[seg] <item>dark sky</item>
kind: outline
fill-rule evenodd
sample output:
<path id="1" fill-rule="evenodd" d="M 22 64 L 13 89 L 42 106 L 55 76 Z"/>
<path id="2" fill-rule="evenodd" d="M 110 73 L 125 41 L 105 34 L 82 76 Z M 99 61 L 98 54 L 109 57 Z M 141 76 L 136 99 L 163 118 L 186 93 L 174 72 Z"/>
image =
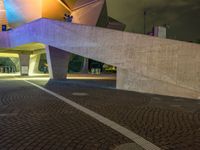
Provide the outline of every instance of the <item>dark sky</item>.
<path id="1" fill-rule="evenodd" d="M 127 26 L 126 31 L 138 33 L 143 33 L 143 13 L 145 9 L 147 12 L 147 31 L 151 31 L 153 24 L 157 25 L 161 25 L 168 24 L 169 26 L 167 36 L 168 34 L 168 38 L 189 41 L 200 39 L 200 0 L 107 0 L 108 10 L 109 15 L 118 20 L 126 24 Z"/>

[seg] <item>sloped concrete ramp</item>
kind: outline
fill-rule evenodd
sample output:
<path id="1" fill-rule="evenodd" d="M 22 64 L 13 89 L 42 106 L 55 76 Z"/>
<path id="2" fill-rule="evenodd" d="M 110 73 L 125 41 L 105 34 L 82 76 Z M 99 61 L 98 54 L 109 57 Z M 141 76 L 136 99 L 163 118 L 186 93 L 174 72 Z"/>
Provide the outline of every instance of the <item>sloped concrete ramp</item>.
<path id="1" fill-rule="evenodd" d="M 112 65 L 118 67 L 117 78 L 117 88 L 126 90 L 130 90 L 175 96 L 194 98 L 200 98 L 200 45 L 196 44 L 153 37 L 137 34 L 124 32 L 89 26 L 68 23 L 46 19 L 39 19 L 8 32 L 4 32 L 0 33 L 0 47 L 6 48 L 15 47 L 24 44 L 34 42 L 38 42 L 58 48 L 68 52 L 76 54 Z"/>

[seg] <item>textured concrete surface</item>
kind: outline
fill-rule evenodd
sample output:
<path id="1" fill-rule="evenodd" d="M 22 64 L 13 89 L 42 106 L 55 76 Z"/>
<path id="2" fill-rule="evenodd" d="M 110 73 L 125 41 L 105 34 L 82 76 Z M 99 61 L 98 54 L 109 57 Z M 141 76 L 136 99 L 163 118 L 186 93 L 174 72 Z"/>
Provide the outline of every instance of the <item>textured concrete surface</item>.
<path id="1" fill-rule="evenodd" d="M 126 143 L 130 143 L 131 141 L 115 131 L 77 110 L 56 98 L 28 84 L 23 81 L 15 81 L 1 80 L 0 78 L 0 149 L 3 150 L 58 150 L 106 150 L 112 150 L 121 145 Z"/>
<path id="2" fill-rule="evenodd" d="M 20 71 L 21 75 L 28 75 L 29 73 L 29 69 L 30 59 L 30 55 L 24 54 L 19 54 L 20 66 Z M 28 69 L 25 70 L 23 69 L 24 67 Z"/>
<path id="3" fill-rule="evenodd" d="M 200 101 L 198 100 L 179 98 L 181 97 L 173 97 L 154 95 L 132 92 L 108 89 L 103 88 L 99 88 L 92 86 L 86 86 L 78 81 L 61 81 L 51 81 L 47 83 L 47 81 L 30 81 L 43 86 L 72 100 L 77 103 L 90 109 L 110 119 L 131 130 L 165 150 L 199 150 L 200 144 L 200 134 L 199 130 L 200 126 Z M 82 96 L 78 95 L 74 95 L 75 91 L 77 93 L 87 93 L 87 95 Z"/>
<path id="4" fill-rule="evenodd" d="M 38 55 L 30 55 L 30 61 L 29 70 L 29 74 L 33 74 L 40 73 L 39 69 L 39 65 L 41 56 L 41 54 L 36 54 Z"/>
<path id="5" fill-rule="evenodd" d="M 67 52 L 51 46 L 46 46 L 46 53 L 48 65 L 49 75 L 51 79 L 65 79 L 66 77 L 67 72 L 68 70 L 68 66 L 70 59 L 71 54 Z"/>
<path id="6" fill-rule="evenodd" d="M 163 95 L 179 96 L 184 97 L 195 98 L 199 98 L 200 96 L 200 92 L 197 90 L 191 89 L 180 85 L 168 83 L 169 82 L 163 82 L 163 80 L 155 79 L 153 79 L 147 76 L 145 76 L 141 74 L 135 73 L 134 70 L 130 70 L 122 69 L 118 68 L 117 75 L 117 87 L 121 89 L 126 89 L 134 91 L 142 92 L 155 93 Z M 184 76 L 184 75 L 185 74 L 181 75 Z"/>
<path id="7" fill-rule="evenodd" d="M 138 34 L 123 32 L 88 26 L 74 24 L 70 24 L 62 22 L 45 19 L 41 19 L 20 27 L 7 33 L 1 33 L 0 40 L 0 47 L 14 47 L 23 44 L 33 42 L 39 42 L 56 47 L 63 50 L 102 62 L 118 67 L 118 74 L 117 83 L 119 81 L 118 88 L 128 90 L 133 90 L 145 92 L 187 97 L 198 98 L 200 91 L 200 60 L 200 45 L 196 44 L 152 37 Z M 136 87 L 135 85 L 135 81 L 138 81 Z M 145 84 L 147 80 L 149 84 Z"/>
<path id="8" fill-rule="evenodd" d="M 96 26 L 97 23 L 102 10 L 103 6 L 105 2 L 105 0 L 95 0 L 97 1 L 90 0 L 91 2 L 93 1 L 93 3 L 92 3 L 88 5 L 87 4 L 87 1 L 85 1 L 86 3 L 85 3 L 86 5 L 83 7 L 72 12 L 72 16 L 74 16 L 73 21 L 73 23 L 81 24 L 90 25 Z M 79 2 L 78 0 L 77 3 Z"/>

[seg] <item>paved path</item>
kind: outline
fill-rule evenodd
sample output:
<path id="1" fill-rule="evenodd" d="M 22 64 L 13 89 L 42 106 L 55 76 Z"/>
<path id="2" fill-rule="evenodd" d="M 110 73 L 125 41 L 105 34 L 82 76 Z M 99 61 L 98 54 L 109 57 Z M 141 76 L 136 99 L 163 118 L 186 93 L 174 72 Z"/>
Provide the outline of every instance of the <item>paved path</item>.
<path id="1" fill-rule="evenodd" d="M 44 81 L 35 81 L 35 83 L 62 95 L 72 100 L 77 103 L 90 109 L 108 118 L 133 131 L 148 140 L 157 145 L 163 149 L 170 150 L 200 150 L 200 100 L 196 100 L 173 97 L 163 96 L 147 94 L 143 94 L 135 92 L 122 91 L 111 89 L 98 88 L 87 86 L 84 84 L 80 84 L 68 82 L 51 81 L 47 83 Z M 89 95 L 83 96 L 77 96 L 72 93 L 86 93 Z"/>
<path id="2" fill-rule="evenodd" d="M 109 149 L 113 150 L 119 146 L 128 143 L 133 142 L 117 132 L 79 111 L 73 108 L 67 104 L 36 88 L 22 81 L 9 81 L 1 80 L 0 85 L 0 149 L 58 149 L 62 149 L 105 150 Z M 195 100 L 178 98 L 153 95 L 122 91 L 110 89 L 99 88 L 92 86 L 86 86 L 85 82 L 83 83 L 68 81 L 52 81 L 48 82 L 36 80 L 38 81 L 30 80 L 33 82 L 59 94 L 106 117 L 131 130 L 162 148 L 168 150 L 199 150 L 200 144 L 200 100 Z"/>
<path id="3" fill-rule="evenodd" d="M 58 99 L 28 84 L 23 81 L 0 81 L 0 150 L 61 150 L 65 149 L 70 150 L 112 150 L 119 146 L 119 145 L 132 142 L 132 141 L 94 119 L 77 110 Z"/>

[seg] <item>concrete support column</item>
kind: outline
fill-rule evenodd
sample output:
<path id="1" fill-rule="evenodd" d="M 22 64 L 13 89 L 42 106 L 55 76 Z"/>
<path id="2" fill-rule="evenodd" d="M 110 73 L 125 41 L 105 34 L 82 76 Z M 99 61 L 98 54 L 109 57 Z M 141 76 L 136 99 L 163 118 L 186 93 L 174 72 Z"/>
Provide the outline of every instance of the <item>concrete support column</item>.
<path id="1" fill-rule="evenodd" d="M 20 62 L 19 58 L 11 57 L 10 60 L 14 63 L 16 68 L 16 72 L 20 72 Z"/>
<path id="2" fill-rule="evenodd" d="M 29 74 L 39 73 L 39 69 L 38 69 L 40 61 L 41 54 L 36 54 L 38 55 L 31 55 L 30 58 L 30 65 Z"/>
<path id="3" fill-rule="evenodd" d="M 19 54 L 20 64 L 20 72 L 22 76 L 26 76 L 29 75 L 29 69 L 30 55 L 28 54 Z"/>
<path id="4" fill-rule="evenodd" d="M 84 73 L 88 73 L 89 61 L 89 59 L 88 58 L 84 58 L 84 60 L 82 70 L 81 72 Z"/>
<path id="5" fill-rule="evenodd" d="M 48 66 L 49 74 L 51 79 L 65 79 L 66 77 L 67 72 L 68 68 L 69 60 L 70 60 L 70 56 L 71 54 L 63 50 L 50 46 L 46 46 L 46 51 Z"/>

